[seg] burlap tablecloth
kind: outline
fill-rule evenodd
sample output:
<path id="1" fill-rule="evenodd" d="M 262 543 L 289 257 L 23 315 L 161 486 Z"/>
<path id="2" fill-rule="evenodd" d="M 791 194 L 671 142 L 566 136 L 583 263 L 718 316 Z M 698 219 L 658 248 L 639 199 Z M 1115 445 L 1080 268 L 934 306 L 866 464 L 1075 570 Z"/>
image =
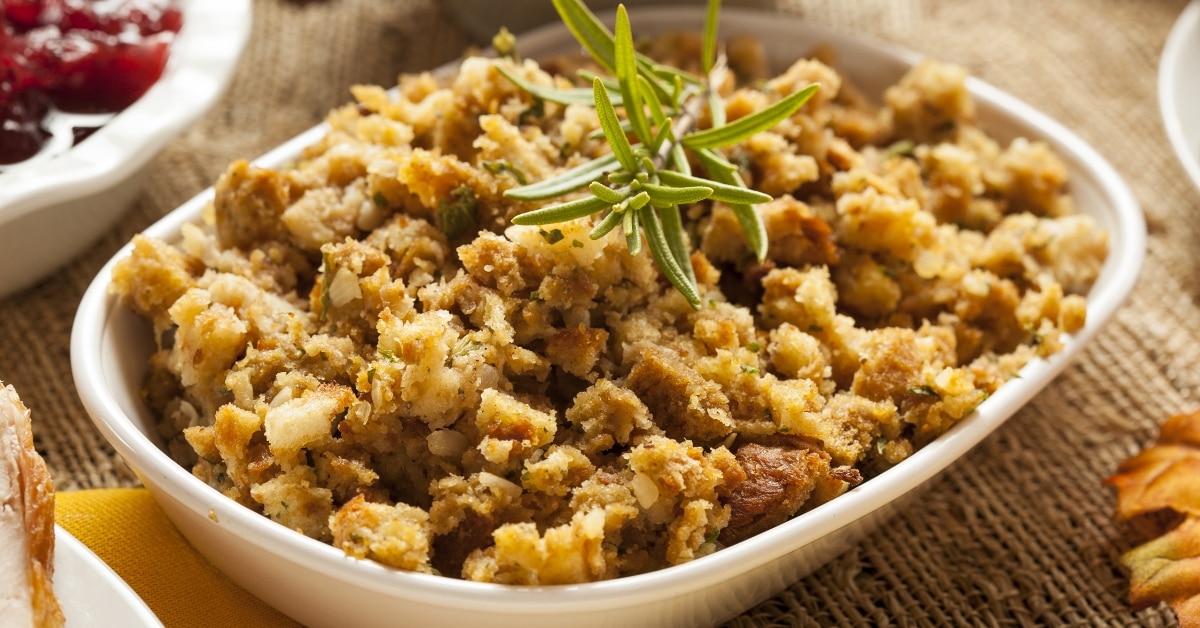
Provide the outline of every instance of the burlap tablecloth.
<path id="1" fill-rule="evenodd" d="M 1101 482 L 1125 457 L 1152 440 L 1163 417 L 1200 406 L 1200 276 L 1193 251 L 1200 250 L 1200 199 L 1169 147 L 1157 109 L 1156 68 L 1163 44 L 1184 0 L 811 0 L 778 0 L 778 9 L 828 27 L 871 36 L 957 63 L 1067 125 L 1109 159 L 1132 188 L 1146 213 L 1150 234 L 1148 257 L 1134 294 L 1105 331 L 1053 384 L 881 530 L 817 572 L 731 622 L 735 626 L 832 625 L 1162 625 L 1175 622 L 1165 607 L 1134 613 L 1126 603 L 1126 581 L 1116 561 L 1127 547 L 1111 517 L 1115 497 Z M 329 109 L 348 100 L 348 85 L 365 82 L 391 85 L 398 72 L 425 69 L 456 58 L 470 41 L 445 8 L 431 0 L 339 0 L 311 2 L 257 0 L 253 36 L 230 91 L 214 110 L 152 162 L 147 186 L 125 218 L 87 253 L 36 287 L 0 301 L 0 379 L 13 384 L 34 413 L 37 445 L 46 458 L 59 490 L 137 485 L 137 479 L 93 428 L 76 395 L 69 368 L 69 335 L 77 302 L 99 268 L 132 235 L 213 182 L 231 158 L 254 157 L 318 122 Z"/>

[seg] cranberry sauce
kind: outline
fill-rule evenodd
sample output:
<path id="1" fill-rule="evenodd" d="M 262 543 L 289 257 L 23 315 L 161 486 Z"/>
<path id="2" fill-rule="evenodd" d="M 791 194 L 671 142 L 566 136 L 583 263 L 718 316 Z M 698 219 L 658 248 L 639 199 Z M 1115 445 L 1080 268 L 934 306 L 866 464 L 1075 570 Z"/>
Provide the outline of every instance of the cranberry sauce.
<path id="1" fill-rule="evenodd" d="M 42 122 L 52 108 L 75 113 L 99 113 L 120 111 L 141 97 L 160 77 L 167 61 L 169 45 L 181 26 L 182 16 L 177 0 L 0 0 L 0 165 L 18 163 L 35 155 L 50 136 Z"/>

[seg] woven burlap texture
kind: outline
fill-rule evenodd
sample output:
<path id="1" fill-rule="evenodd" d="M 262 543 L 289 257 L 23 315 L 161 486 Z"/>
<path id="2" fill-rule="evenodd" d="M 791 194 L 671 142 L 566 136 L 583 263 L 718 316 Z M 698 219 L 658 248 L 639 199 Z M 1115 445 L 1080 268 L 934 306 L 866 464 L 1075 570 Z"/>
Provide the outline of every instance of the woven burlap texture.
<path id="1" fill-rule="evenodd" d="M 730 622 L 734 626 L 851 625 L 1172 625 L 1175 619 L 1163 606 L 1133 613 L 1117 558 L 1129 546 L 1111 517 L 1115 496 L 1101 483 L 1123 459 L 1152 440 L 1166 415 L 1200 407 L 1200 275 L 1193 251 L 1200 250 L 1200 198 L 1171 152 L 1157 108 L 1157 63 L 1167 34 L 1186 3 L 1182 0 L 1009 0 L 778 0 L 778 10 L 833 29 L 879 39 L 968 67 L 970 72 L 1027 102 L 1072 129 L 1114 164 L 1145 210 L 1150 235 L 1147 260 L 1131 298 L 1089 348 L 1031 403 L 866 540 L 780 594 Z M 338 0 L 310 2 L 259 0 L 251 42 L 230 90 L 215 109 L 153 160 L 145 189 L 123 220 L 84 255 L 41 284 L 0 302 L 0 379 L 14 385 L 34 414 L 36 443 L 46 458 L 59 490 L 136 486 L 138 481 L 92 426 L 73 388 L 68 351 L 72 319 L 81 294 L 106 260 L 135 233 L 212 183 L 231 159 L 255 157 L 319 121 L 330 108 L 349 100 L 348 86 L 358 83 L 393 84 L 397 73 L 430 68 L 455 58 L 472 42 L 444 8 L 432 0 Z"/>

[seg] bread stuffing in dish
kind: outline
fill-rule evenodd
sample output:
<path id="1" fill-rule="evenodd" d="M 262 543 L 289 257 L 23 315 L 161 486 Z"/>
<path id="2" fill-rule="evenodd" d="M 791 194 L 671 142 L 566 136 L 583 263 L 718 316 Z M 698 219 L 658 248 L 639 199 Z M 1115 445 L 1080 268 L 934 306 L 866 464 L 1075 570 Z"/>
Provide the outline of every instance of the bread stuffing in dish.
<path id="1" fill-rule="evenodd" d="M 977 126 L 964 68 L 931 60 L 919 64 L 873 103 L 836 71 L 836 60 L 818 51 L 771 76 L 756 41 L 736 37 L 725 43 L 730 71 L 715 89 L 730 123 L 816 84 L 811 100 L 771 129 L 719 150 L 745 185 L 772 198 L 754 208 L 765 232 L 765 255 L 759 260 L 732 204 L 707 199 L 679 205 L 697 299 L 691 302 L 667 277 L 648 246 L 636 251 L 619 229 L 593 240 L 600 214 L 547 225 L 515 225 L 513 219 L 550 203 L 513 198 L 512 190 L 554 177 L 611 152 L 595 107 L 536 98 L 518 84 L 565 90 L 578 87 L 577 62 L 471 56 L 452 77 L 403 76 L 397 89 L 355 86 L 355 102 L 330 113 L 325 137 L 284 168 L 268 170 L 237 160 L 221 175 L 201 223 L 184 226 L 179 242 L 135 237 L 132 254 L 114 267 L 112 291 L 152 325 L 157 341 L 144 392 L 173 458 L 225 495 L 275 521 L 358 557 L 402 569 L 477 581 L 537 585 L 598 581 L 660 569 L 716 552 L 830 500 L 900 462 L 964 418 L 1031 360 L 1052 354 L 1087 321 L 1086 294 L 1107 255 L 1107 235 L 1072 206 L 1067 167 L 1045 144 L 1018 139 L 1002 145 Z M 694 66 L 699 37 L 673 33 L 646 44 L 642 52 L 677 67 Z M 696 119 L 699 129 L 714 125 L 707 108 Z"/>

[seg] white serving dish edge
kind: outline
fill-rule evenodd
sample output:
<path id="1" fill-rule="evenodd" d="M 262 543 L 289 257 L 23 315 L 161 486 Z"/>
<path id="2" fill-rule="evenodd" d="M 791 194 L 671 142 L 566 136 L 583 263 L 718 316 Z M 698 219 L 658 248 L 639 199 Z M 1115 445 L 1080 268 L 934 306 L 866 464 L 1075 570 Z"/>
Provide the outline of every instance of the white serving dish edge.
<path id="1" fill-rule="evenodd" d="M 1022 135 L 1045 141 L 1063 156 L 1071 171 L 1077 205 L 1111 233 L 1111 254 L 1090 297 L 1087 327 L 1067 339 L 1063 352 L 1031 364 L 978 408 L 977 412 L 903 463 L 830 502 L 762 534 L 698 560 L 656 572 L 604 582 L 560 587 L 518 588 L 402 572 L 346 557 L 341 551 L 288 530 L 234 503 L 192 476 L 158 448 L 152 420 L 137 397 L 145 360 L 152 346 L 146 326 L 107 293 L 113 263 L 130 252 L 127 245 L 104 267 L 82 300 L 72 336 L 72 368 L 83 403 L 106 438 L 131 465 L 181 531 L 201 553 L 251 592 L 302 622 L 315 626 L 379 625 L 403 618 L 405 625 L 574 626 L 693 626 L 719 623 L 764 600 L 854 544 L 898 508 L 910 506 L 916 489 L 942 473 L 1029 401 L 1088 343 L 1112 316 L 1132 288 L 1145 252 L 1145 223 L 1136 200 L 1115 170 L 1080 138 L 1047 117 L 983 81 L 969 81 L 982 125 L 1004 141 Z M 775 65 L 790 62 L 820 42 L 838 50 L 839 68 L 875 97 L 919 59 L 911 53 L 809 25 L 793 17 L 726 9 L 722 24 L 723 36 L 752 29 L 763 35 Z M 634 32 L 649 33 L 669 28 L 700 27 L 704 9 L 659 8 L 633 11 Z M 528 33 L 520 41 L 522 54 L 533 57 L 572 46 L 564 29 L 551 26 Z M 212 194 L 209 189 L 148 229 L 146 233 L 171 240 L 182 224 L 195 219 Z M 257 163 L 270 167 L 285 163 L 324 132 L 318 126 L 263 156 Z"/>

